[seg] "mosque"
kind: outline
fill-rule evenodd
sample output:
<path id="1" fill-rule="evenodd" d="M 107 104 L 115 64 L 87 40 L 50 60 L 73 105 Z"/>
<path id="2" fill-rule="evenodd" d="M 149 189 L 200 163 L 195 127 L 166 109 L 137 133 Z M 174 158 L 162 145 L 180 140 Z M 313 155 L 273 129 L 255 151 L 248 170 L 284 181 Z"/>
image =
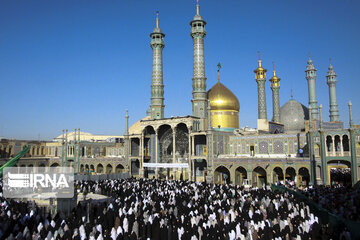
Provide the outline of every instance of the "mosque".
<path id="1" fill-rule="evenodd" d="M 31 146 L 30 151 L 18 162 L 17 166 L 27 167 L 42 166 L 73 166 L 77 174 L 104 174 L 126 172 L 135 177 L 153 178 L 184 179 L 217 183 L 250 184 L 259 186 L 285 179 L 292 180 L 297 184 L 330 184 L 332 180 L 331 168 L 346 168 L 351 170 L 351 181 L 354 185 L 360 178 L 360 126 L 353 123 L 351 102 L 349 102 L 349 128 L 345 128 L 339 116 L 336 94 L 337 76 L 331 63 L 328 70 L 327 83 L 329 88 L 330 122 L 324 122 L 322 118 L 322 104 L 318 105 L 315 86 L 316 70 L 313 61 L 309 58 L 304 75 L 308 84 L 308 95 L 309 101 L 307 107 L 292 98 L 280 108 L 280 79 L 276 74 L 275 67 L 269 81 L 272 94 L 272 120 L 268 119 L 266 96 L 267 69 L 263 68 L 259 53 L 258 67 L 254 70 L 258 93 L 258 109 L 257 128 L 239 127 L 240 101 L 221 81 L 219 68 L 218 75 L 218 82 L 208 90 L 206 85 L 204 42 L 206 35 L 206 22 L 200 14 L 199 2 L 196 4 L 196 14 L 190 24 L 193 43 L 192 116 L 165 118 L 163 69 L 162 52 L 165 45 L 165 36 L 159 25 L 159 17 L 157 13 L 155 28 L 150 35 L 150 43 L 153 53 L 153 61 L 150 105 L 145 117 L 129 127 L 128 121 L 129 115 L 126 111 L 126 128 L 124 136 L 103 136 L 82 132 L 78 129 L 70 133 L 66 131 L 52 141 L 29 141 L 0 139 L 0 157 L 1 164 L 18 153 L 27 145 Z"/>

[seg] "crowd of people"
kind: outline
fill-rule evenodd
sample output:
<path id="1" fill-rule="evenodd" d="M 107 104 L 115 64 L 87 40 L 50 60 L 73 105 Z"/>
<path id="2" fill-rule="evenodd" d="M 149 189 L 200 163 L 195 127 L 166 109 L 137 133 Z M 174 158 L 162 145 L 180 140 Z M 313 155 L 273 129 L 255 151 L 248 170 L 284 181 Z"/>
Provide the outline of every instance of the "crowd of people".
<path id="1" fill-rule="evenodd" d="M 0 239 L 82 239 L 100 240 L 105 239 L 187 239 L 191 240 L 204 239 L 307 239 L 338 239 L 340 233 L 332 231 L 331 227 L 321 224 L 319 220 L 310 210 L 309 206 L 295 198 L 292 194 L 273 191 L 268 187 L 244 189 L 243 187 L 226 184 L 222 185 L 183 181 L 165 181 L 153 179 L 129 179 L 76 182 L 78 191 L 87 193 L 92 192 L 109 196 L 111 200 L 108 202 L 88 204 L 79 203 L 69 216 L 63 218 L 59 215 L 43 214 L 40 208 L 29 202 L 11 200 L 0 197 Z"/>
<path id="2" fill-rule="evenodd" d="M 342 218 L 347 219 L 353 221 L 358 221 L 360 225 L 360 189 L 351 187 L 347 187 L 341 186 L 333 187 L 321 185 L 313 186 L 303 189 L 302 193 L 311 199 L 322 207 L 326 209 L 330 212 Z"/>

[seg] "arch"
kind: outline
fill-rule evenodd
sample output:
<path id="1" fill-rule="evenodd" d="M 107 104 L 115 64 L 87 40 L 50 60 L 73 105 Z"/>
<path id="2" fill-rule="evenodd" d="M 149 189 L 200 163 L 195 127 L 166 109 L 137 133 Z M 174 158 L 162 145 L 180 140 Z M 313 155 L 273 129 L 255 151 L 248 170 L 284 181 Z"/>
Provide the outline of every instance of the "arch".
<path id="1" fill-rule="evenodd" d="M 343 135 L 342 138 L 342 142 L 343 150 L 344 152 L 348 152 L 349 150 L 349 139 L 348 135 Z"/>
<path id="2" fill-rule="evenodd" d="M 41 163 L 40 162 L 39 167 L 45 167 L 45 163 Z"/>
<path id="3" fill-rule="evenodd" d="M 91 168 L 89 169 L 91 173 L 92 172 L 94 173 L 98 171 L 95 171 L 95 167 L 92 163 L 89 167 Z M 100 164 L 102 168 L 103 170 L 103 166 L 104 165 Z M 99 166 L 99 165 L 98 164 L 98 166 Z"/>
<path id="4" fill-rule="evenodd" d="M 273 182 L 275 183 L 281 181 L 285 180 L 284 179 L 284 175 L 283 170 L 281 167 L 277 166 L 278 167 L 274 167 L 273 172 Z"/>
<path id="5" fill-rule="evenodd" d="M 195 180 L 198 177 L 203 177 L 205 182 L 206 178 L 207 170 L 207 161 L 204 159 L 196 159 L 193 164 L 194 164 L 194 173 Z"/>
<path id="6" fill-rule="evenodd" d="M 216 168 L 214 172 L 215 182 L 215 183 L 219 184 L 230 183 L 230 173 L 229 169 L 224 166 L 220 166 Z"/>
<path id="7" fill-rule="evenodd" d="M 58 167 L 61 166 L 57 163 L 53 163 L 49 166 L 52 167 Z"/>
<path id="8" fill-rule="evenodd" d="M 242 185 L 244 179 L 247 179 L 247 173 L 246 169 L 242 166 L 240 166 L 235 169 L 235 184 L 240 185 Z"/>
<path id="9" fill-rule="evenodd" d="M 296 170 L 292 167 L 287 167 L 285 172 L 285 176 L 286 180 L 295 181 L 296 175 Z"/>
<path id="10" fill-rule="evenodd" d="M 320 170 L 322 170 L 321 166 L 317 165 L 316 168 L 316 179 L 317 181 L 321 181 L 322 177 L 322 171 Z"/>
<path id="11" fill-rule="evenodd" d="M 328 152 L 332 151 L 332 146 L 333 148 L 332 143 L 332 136 L 328 135 L 326 138 L 326 144 L 327 150 Z"/>
<path id="12" fill-rule="evenodd" d="M 152 156 L 153 157 L 155 158 L 155 153 L 153 152 L 154 148 L 150 147 L 153 146 L 155 143 L 156 141 L 155 128 L 149 125 L 143 129 L 144 138 L 143 143 L 144 158 L 145 157 L 144 161 L 148 160 L 149 162 Z"/>
<path id="13" fill-rule="evenodd" d="M 80 172 L 83 173 L 84 173 L 85 169 L 84 164 L 80 164 Z"/>
<path id="14" fill-rule="evenodd" d="M 85 164 L 85 169 L 84 169 L 87 175 L 88 173 L 89 175 L 90 169 L 88 164 L 87 164 Z"/>
<path id="15" fill-rule="evenodd" d="M 117 173 L 121 173 L 124 172 L 124 166 L 122 164 L 118 164 L 115 169 L 116 174 Z"/>
<path id="16" fill-rule="evenodd" d="M 143 129 L 143 131 L 144 135 L 148 135 L 155 134 L 155 130 L 153 126 L 149 125 L 147 126 Z"/>
<path id="17" fill-rule="evenodd" d="M 100 163 L 99 163 L 96 168 L 96 173 L 103 173 L 104 169 L 103 165 Z"/>
<path id="18" fill-rule="evenodd" d="M 299 181 L 299 185 L 306 186 L 308 186 L 310 179 L 309 169 L 305 167 L 300 167 L 298 171 Z"/>
<path id="19" fill-rule="evenodd" d="M 253 177 L 252 181 L 255 186 L 261 187 L 267 184 L 267 175 L 266 170 L 262 167 L 258 166 L 254 168 L 253 173 Z"/>
<path id="20" fill-rule="evenodd" d="M 335 152 L 341 151 L 340 146 L 340 140 L 341 142 L 340 137 L 339 135 L 335 135 L 334 141 L 335 147 Z"/>
<path id="21" fill-rule="evenodd" d="M 166 124 L 159 126 L 158 130 L 158 148 L 159 146 L 158 156 L 159 162 L 163 163 L 167 163 L 172 162 L 173 158 L 173 130 L 170 125 Z"/>
<path id="22" fill-rule="evenodd" d="M 132 159 L 131 162 L 131 175 L 138 175 L 139 173 L 140 167 L 140 163 L 139 159 Z"/>
<path id="23" fill-rule="evenodd" d="M 111 164 L 107 164 L 106 169 L 106 173 L 108 174 L 112 173 L 113 169 L 113 166 Z"/>
<path id="24" fill-rule="evenodd" d="M 175 130 L 175 149 L 176 155 L 177 155 L 181 158 L 187 157 L 189 150 L 189 131 L 187 125 L 184 123 L 180 123 L 176 125 Z"/>
<path id="25" fill-rule="evenodd" d="M 177 128 L 180 126 L 182 126 L 186 128 L 188 132 L 191 126 L 190 127 L 186 124 L 188 123 L 181 122 L 179 123 L 174 127 Z"/>
<path id="26" fill-rule="evenodd" d="M 352 181 L 351 178 L 351 162 L 346 160 L 331 160 L 327 162 L 327 168 L 328 182 L 324 184 L 332 185 L 335 184 L 340 184 L 345 186 L 350 185 L 351 185 Z"/>

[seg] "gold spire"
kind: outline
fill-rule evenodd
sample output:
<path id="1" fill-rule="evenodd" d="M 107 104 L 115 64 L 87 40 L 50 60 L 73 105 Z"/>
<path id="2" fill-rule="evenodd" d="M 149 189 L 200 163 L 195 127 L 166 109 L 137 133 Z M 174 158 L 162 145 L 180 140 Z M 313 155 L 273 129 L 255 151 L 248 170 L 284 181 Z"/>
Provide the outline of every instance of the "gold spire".
<path id="1" fill-rule="evenodd" d="M 273 61 L 273 76 L 270 80 L 271 84 L 271 87 L 276 87 L 280 86 L 280 77 L 279 79 L 276 75 L 275 65 Z"/>
<path id="2" fill-rule="evenodd" d="M 253 71 L 256 73 L 256 79 L 265 78 L 266 78 L 266 74 L 267 70 L 262 67 L 262 61 L 260 55 L 260 51 L 258 51 L 259 60 L 258 61 L 258 68 Z"/>
<path id="3" fill-rule="evenodd" d="M 156 14 L 156 28 L 159 28 L 159 11 L 157 11 Z"/>

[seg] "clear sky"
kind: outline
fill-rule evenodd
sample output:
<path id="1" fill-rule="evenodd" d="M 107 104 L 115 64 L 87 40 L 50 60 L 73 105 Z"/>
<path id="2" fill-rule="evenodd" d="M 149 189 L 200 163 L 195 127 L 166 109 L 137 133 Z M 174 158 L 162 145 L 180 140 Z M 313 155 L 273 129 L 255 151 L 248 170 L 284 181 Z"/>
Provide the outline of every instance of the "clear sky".
<path id="1" fill-rule="evenodd" d="M 144 117 L 150 103 L 150 91 L 152 64 L 152 52 L 149 35 L 155 26 L 156 9 L 160 11 L 160 27 L 166 35 L 163 56 L 165 95 L 165 117 L 191 115 L 192 69 L 192 42 L 189 23 L 195 15 L 196 0 L 51 0 L 0 0 L 0 136 L 21 139 L 51 139 L 61 134 L 61 130 L 79 128 L 83 131 L 99 134 L 123 134 L 125 127 L 125 110 L 129 108 L 130 124 Z M 257 51 L 261 51 L 264 67 L 268 69 L 268 80 L 271 76 L 272 60 L 276 64 L 277 75 L 281 78 L 280 100 L 281 106 L 290 99 L 290 91 L 294 88 L 294 98 L 308 106 L 307 82 L 305 78 L 305 70 L 309 52 L 317 69 L 317 100 L 323 105 L 324 121 L 329 119 L 329 99 L 325 76 L 328 70 L 330 56 L 338 77 L 337 94 L 341 120 L 348 126 L 348 100 L 353 102 L 354 123 L 360 123 L 360 76 L 359 72 L 360 40 L 360 0 L 307 0 L 303 1 L 271 0 L 248 1 L 242 0 L 200 0 L 200 13 L 206 21 L 205 55 L 207 83 L 208 90 L 217 82 L 217 63 L 221 61 L 221 80 L 240 100 L 240 126 L 256 127 L 257 111 L 257 87 L 253 71 L 257 66 Z M 267 80 L 266 86 L 268 118 L 272 118 L 271 86 Z"/>

